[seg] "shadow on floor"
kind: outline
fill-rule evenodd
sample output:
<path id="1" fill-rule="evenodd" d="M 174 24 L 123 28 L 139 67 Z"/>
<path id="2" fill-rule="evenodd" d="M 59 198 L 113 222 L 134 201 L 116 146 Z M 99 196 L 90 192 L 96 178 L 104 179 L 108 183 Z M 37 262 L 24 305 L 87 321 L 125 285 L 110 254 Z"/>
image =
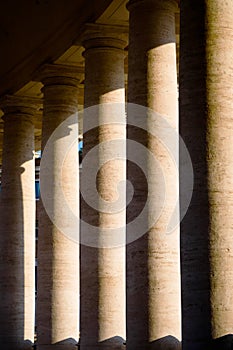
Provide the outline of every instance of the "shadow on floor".
<path id="1" fill-rule="evenodd" d="M 82 350 L 89 349 L 102 350 L 124 350 L 126 349 L 126 346 L 125 339 L 119 336 L 115 336 L 111 338 L 110 338 L 98 343 L 98 345 L 90 345 L 84 344 L 80 346 L 80 344 L 78 344 L 78 349 Z"/>
<path id="2" fill-rule="evenodd" d="M 154 341 L 150 343 L 149 348 L 151 350 L 181 350 L 181 342 L 176 338 L 173 336 L 169 335 Z"/>
<path id="3" fill-rule="evenodd" d="M 209 350 L 233 350 L 233 334 L 228 334 L 226 335 L 216 339 L 212 340 L 210 346 L 209 345 Z"/>

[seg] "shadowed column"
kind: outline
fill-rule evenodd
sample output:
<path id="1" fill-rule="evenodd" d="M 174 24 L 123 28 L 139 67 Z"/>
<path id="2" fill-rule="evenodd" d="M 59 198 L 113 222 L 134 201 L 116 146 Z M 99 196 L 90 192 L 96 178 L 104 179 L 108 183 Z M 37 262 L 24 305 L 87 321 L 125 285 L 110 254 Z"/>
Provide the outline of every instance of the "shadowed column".
<path id="1" fill-rule="evenodd" d="M 194 3 L 181 1 L 180 79 L 179 87 L 180 93 L 180 132 L 190 153 L 194 174 L 194 185 L 192 201 L 185 217 L 181 224 L 182 295 L 182 337 L 184 350 L 202 350 L 207 349 L 210 342 L 210 349 L 231 349 L 233 326 L 233 298 L 232 294 L 233 276 L 232 266 L 233 262 L 233 168 L 232 164 L 233 154 L 232 144 L 233 140 L 233 104 L 232 97 L 233 75 L 233 1 L 213 0 L 203 2 L 199 0 Z M 184 204 L 187 190 L 186 181 L 185 163 L 181 152 L 180 157 L 180 171 L 181 211 Z"/>
<path id="2" fill-rule="evenodd" d="M 34 153 L 34 129 L 33 118 L 40 104 L 37 99 L 14 96 L 6 96 L 0 102 L 2 110 L 4 111 L 4 129 L 3 152 L 1 186 L 0 252 L 0 345 L 2 349 L 10 350 L 31 348 L 34 341 L 35 290 L 35 176 Z"/>

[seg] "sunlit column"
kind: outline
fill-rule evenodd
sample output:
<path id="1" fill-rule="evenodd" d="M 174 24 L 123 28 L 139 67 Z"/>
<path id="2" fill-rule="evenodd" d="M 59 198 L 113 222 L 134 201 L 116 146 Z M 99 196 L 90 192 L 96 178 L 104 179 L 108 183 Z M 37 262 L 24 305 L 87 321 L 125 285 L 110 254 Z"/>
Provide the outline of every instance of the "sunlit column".
<path id="1" fill-rule="evenodd" d="M 42 90 L 44 95 L 42 135 L 42 155 L 40 171 L 41 201 L 39 216 L 38 257 L 38 271 L 37 318 L 38 346 L 39 350 L 51 349 L 51 345 L 56 349 L 63 349 L 67 350 L 76 349 L 78 337 L 79 263 L 78 221 L 79 211 L 79 187 L 78 140 L 78 121 L 77 117 L 78 97 L 79 72 L 78 68 L 56 65 L 45 65 L 37 75 L 44 85 Z"/>
<path id="2" fill-rule="evenodd" d="M 34 342 L 35 291 L 35 179 L 34 150 L 34 128 L 33 119 L 39 106 L 39 101 L 35 99 L 16 96 L 6 96 L 0 102 L 2 110 L 4 111 L 4 129 L 3 152 L 2 167 L 0 213 L 1 217 L 0 222 L 0 338 L 0 345 L 2 349 L 10 350 L 17 349 L 27 349 L 31 347 Z"/>
<path id="3" fill-rule="evenodd" d="M 83 222 L 81 229 L 81 316 L 80 322 L 81 330 L 81 340 L 80 345 L 82 350 L 111 349 L 122 349 L 125 336 L 125 201 L 125 136 L 126 132 L 125 119 L 124 59 L 124 48 L 126 44 L 123 33 L 124 29 L 120 32 L 112 27 L 91 25 L 86 28 L 83 41 L 85 62 L 85 89 L 84 96 L 85 102 L 84 121 L 84 153 L 82 171 L 82 200 L 81 215 Z M 95 196 L 95 187 L 99 193 Z"/>
<path id="4" fill-rule="evenodd" d="M 134 196 L 127 210 L 127 346 L 127 350 L 146 349 L 178 349 L 180 345 L 181 322 L 180 317 L 180 300 L 179 231 L 177 227 L 179 220 L 177 207 L 178 195 L 178 109 L 177 86 L 175 28 L 175 12 L 177 8 L 176 0 L 131 0 L 127 5 L 129 12 L 128 85 L 128 102 L 135 105 L 129 105 L 127 119 L 127 138 L 128 142 L 127 159 L 134 157 L 134 163 L 128 162 L 127 177 L 134 187 Z M 134 140 L 135 146 L 133 147 L 129 140 Z M 139 151 L 135 154 L 137 147 Z"/>

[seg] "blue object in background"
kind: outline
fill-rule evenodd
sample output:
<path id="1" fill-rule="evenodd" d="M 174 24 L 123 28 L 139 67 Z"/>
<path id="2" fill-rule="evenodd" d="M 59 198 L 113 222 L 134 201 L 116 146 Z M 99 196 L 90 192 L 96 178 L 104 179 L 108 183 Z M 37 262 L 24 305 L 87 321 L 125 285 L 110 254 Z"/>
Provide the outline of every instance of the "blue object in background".
<path id="1" fill-rule="evenodd" d="M 81 150 L 82 152 L 83 146 L 83 141 L 79 141 L 78 148 L 79 153 Z"/>
<path id="2" fill-rule="evenodd" d="M 41 150 L 39 150 L 35 152 L 36 158 L 41 158 Z"/>
<path id="3" fill-rule="evenodd" d="M 36 180 L 35 183 L 35 187 L 36 199 L 39 199 L 40 195 L 40 184 L 39 180 Z"/>
<path id="4" fill-rule="evenodd" d="M 83 146 L 83 141 L 79 141 L 78 147 L 79 157 L 79 164 L 83 163 L 82 162 L 82 158 Z"/>

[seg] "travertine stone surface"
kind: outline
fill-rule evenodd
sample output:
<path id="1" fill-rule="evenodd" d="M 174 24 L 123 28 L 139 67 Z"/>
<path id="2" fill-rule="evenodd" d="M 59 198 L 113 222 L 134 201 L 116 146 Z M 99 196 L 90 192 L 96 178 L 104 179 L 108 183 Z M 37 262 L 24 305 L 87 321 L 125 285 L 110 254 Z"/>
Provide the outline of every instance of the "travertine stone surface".
<path id="1" fill-rule="evenodd" d="M 37 317 L 38 345 L 39 350 L 51 349 L 51 345 L 55 349 L 76 349 L 76 344 L 78 340 L 78 309 L 79 287 L 79 246 L 78 241 L 74 241 L 63 232 L 49 219 L 45 207 L 40 202 L 38 248 L 38 280 Z M 66 128 L 59 131 L 50 146 L 52 151 L 48 160 L 41 163 L 41 187 L 45 185 L 46 181 L 52 181 L 53 188 L 50 194 L 50 204 L 53 208 L 53 217 L 61 217 L 67 228 L 74 224 L 67 221 L 67 212 L 62 210 L 63 209 L 59 193 L 61 186 L 67 203 L 71 205 L 73 212 L 78 215 L 79 192 L 78 187 L 78 151 L 77 144 L 67 150 L 67 156 L 63 158 L 63 153 L 70 130 L 67 124 Z M 57 65 L 46 65 L 40 74 L 43 84 L 44 102 L 42 136 L 42 153 L 45 148 L 51 136 L 57 129 L 62 122 L 77 112 L 79 72 L 76 68 Z"/>
<path id="2" fill-rule="evenodd" d="M 180 104 L 181 134 L 188 148 L 192 161 L 194 173 L 194 187 L 192 201 L 188 211 L 181 225 L 182 290 L 183 350 L 206 350 L 209 341 L 233 333 L 233 297 L 232 293 L 233 277 L 233 252 L 233 168 L 232 164 L 233 154 L 232 144 L 233 140 L 233 104 L 232 97 L 233 75 L 233 62 L 232 58 L 233 46 L 233 1 L 205 1 L 198 1 L 194 3 L 181 1 L 181 35 L 180 70 Z M 180 166 L 181 208 L 185 199 L 185 178 L 183 158 L 181 154 Z M 215 341 L 216 347 L 222 343 L 222 347 L 227 337 Z"/>
<path id="3" fill-rule="evenodd" d="M 133 127 L 135 115 L 128 110 L 128 118 L 127 138 L 134 140 L 147 148 L 148 152 L 141 170 L 130 162 L 127 169 L 128 178 L 135 188 L 134 199 L 127 209 L 127 224 L 135 219 L 145 204 L 148 195 L 150 199 L 148 204 L 147 215 L 147 233 L 137 240 L 127 245 L 127 350 L 146 349 L 180 349 L 180 330 L 181 326 L 180 313 L 179 242 L 179 232 L 177 228 L 167 234 L 168 226 L 172 213 L 177 217 L 178 213 L 174 211 L 177 198 L 178 187 L 177 166 L 173 161 L 170 153 L 166 148 L 166 144 L 174 144 L 174 154 L 178 154 L 178 135 L 174 132 L 172 141 L 166 128 L 161 127 L 159 118 L 157 124 L 153 122 L 149 112 L 141 116 L 141 126 L 150 133 L 148 135 L 144 130 Z M 168 123 L 176 132 L 178 128 L 178 110 L 177 85 L 175 35 L 175 17 L 176 1 L 164 0 L 129 1 L 128 8 L 130 13 L 129 24 L 128 88 L 128 102 L 148 107 L 154 112 L 161 115 L 163 121 Z M 148 153 L 153 154 L 158 163 L 151 161 Z M 152 221 L 152 217 L 156 214 L 160 215 L 158 221 Z M 129 226 L 127 233 L 127 238 L 134 233 Z M 163 136 L 163 143 L 159 141 L 161 132 Z M 165 179 L 165 190 L 161 185 Z M 152 137 L 157 132 L 158 138 Z M 164 196 L 164 202 L 159 202 Z"/>
<path id="4" fill-rule="evenodd" d="M 4 112 L 4 130 L 3 153 L 1 184 L 0 213 L 1 216 L 0 223 L 0 342 L 1 349 L 11 350 L 16 349 L 30 349 L 34 341 L 35 292 L 35 176 L 34 153 L 34 131 L 33 118 L 41 102 L 36 99 L 12 96 L 5 96 L 0 102 L 1 107 Z"/>
<path id="5" fill-rule="evenodd" d="M 124 244 L 113 248 L 114 240 L 105 241 L 103 231 L 107 228 L 120 228 L 116 234 L 124 236 L 125 228 L 125 208 L 123 207 L 117 212 L 113 210 L 107 213 L 110 205 L 118 200 L 118 195 L 124 196 L 124 190 L 122 186 L 122 193 L 118 193 L 118 183 L 125 180 L 125 161 L 116 159 L 118 155 L 125 154 L 125 114 L 124 65 L 124 47 L 126 43 L 118 33 L 110 32 L 96 35 L 95 25 L 92 34 L 88 31 L 84 36 L 85 58 L 85 108 L 101 104 L 101 107 L 94 107 L 93 118 L 96 118 L 98 128 L 85 134 L 90 127 L 89 123 L 88 112 L 84 113 L 84 159 L 88 159 L 86 166 L 82 168 L 82 188 L 87 174 L 99 169 L 96 181 L 99 199 L 93 200 L 93 192 L 89 193 L 90 202 L 89 206 L 82 200 L 81 212 L 82 220 L 96 227 L 97 244 L 93 247 L 81 244 L 81 317 L 80 322 L 81 330 L 81 340 L 80 345 L 82 350 L 111 349 L 122 349 L 125 336 L 125 249 Z M 92 158 L 87 152 L 98 146 L 97 159 Z M 89 232 L 81 225 L 81 242 Z M 109 123 L 113 115 L 119 124 Z M 109 144 L 116 139 L 122 141 L 114 145 Z M 109 153 L 111 160 L 107 162 Z M 115 105 L 113 103 L 119 103 L 120 107 Z M 101 204 L 101 199 L 107 202 Z M 96 211 L 92 208 L 96 205 Z M 101 168 L 101 161 L 104 164 Z"/>

